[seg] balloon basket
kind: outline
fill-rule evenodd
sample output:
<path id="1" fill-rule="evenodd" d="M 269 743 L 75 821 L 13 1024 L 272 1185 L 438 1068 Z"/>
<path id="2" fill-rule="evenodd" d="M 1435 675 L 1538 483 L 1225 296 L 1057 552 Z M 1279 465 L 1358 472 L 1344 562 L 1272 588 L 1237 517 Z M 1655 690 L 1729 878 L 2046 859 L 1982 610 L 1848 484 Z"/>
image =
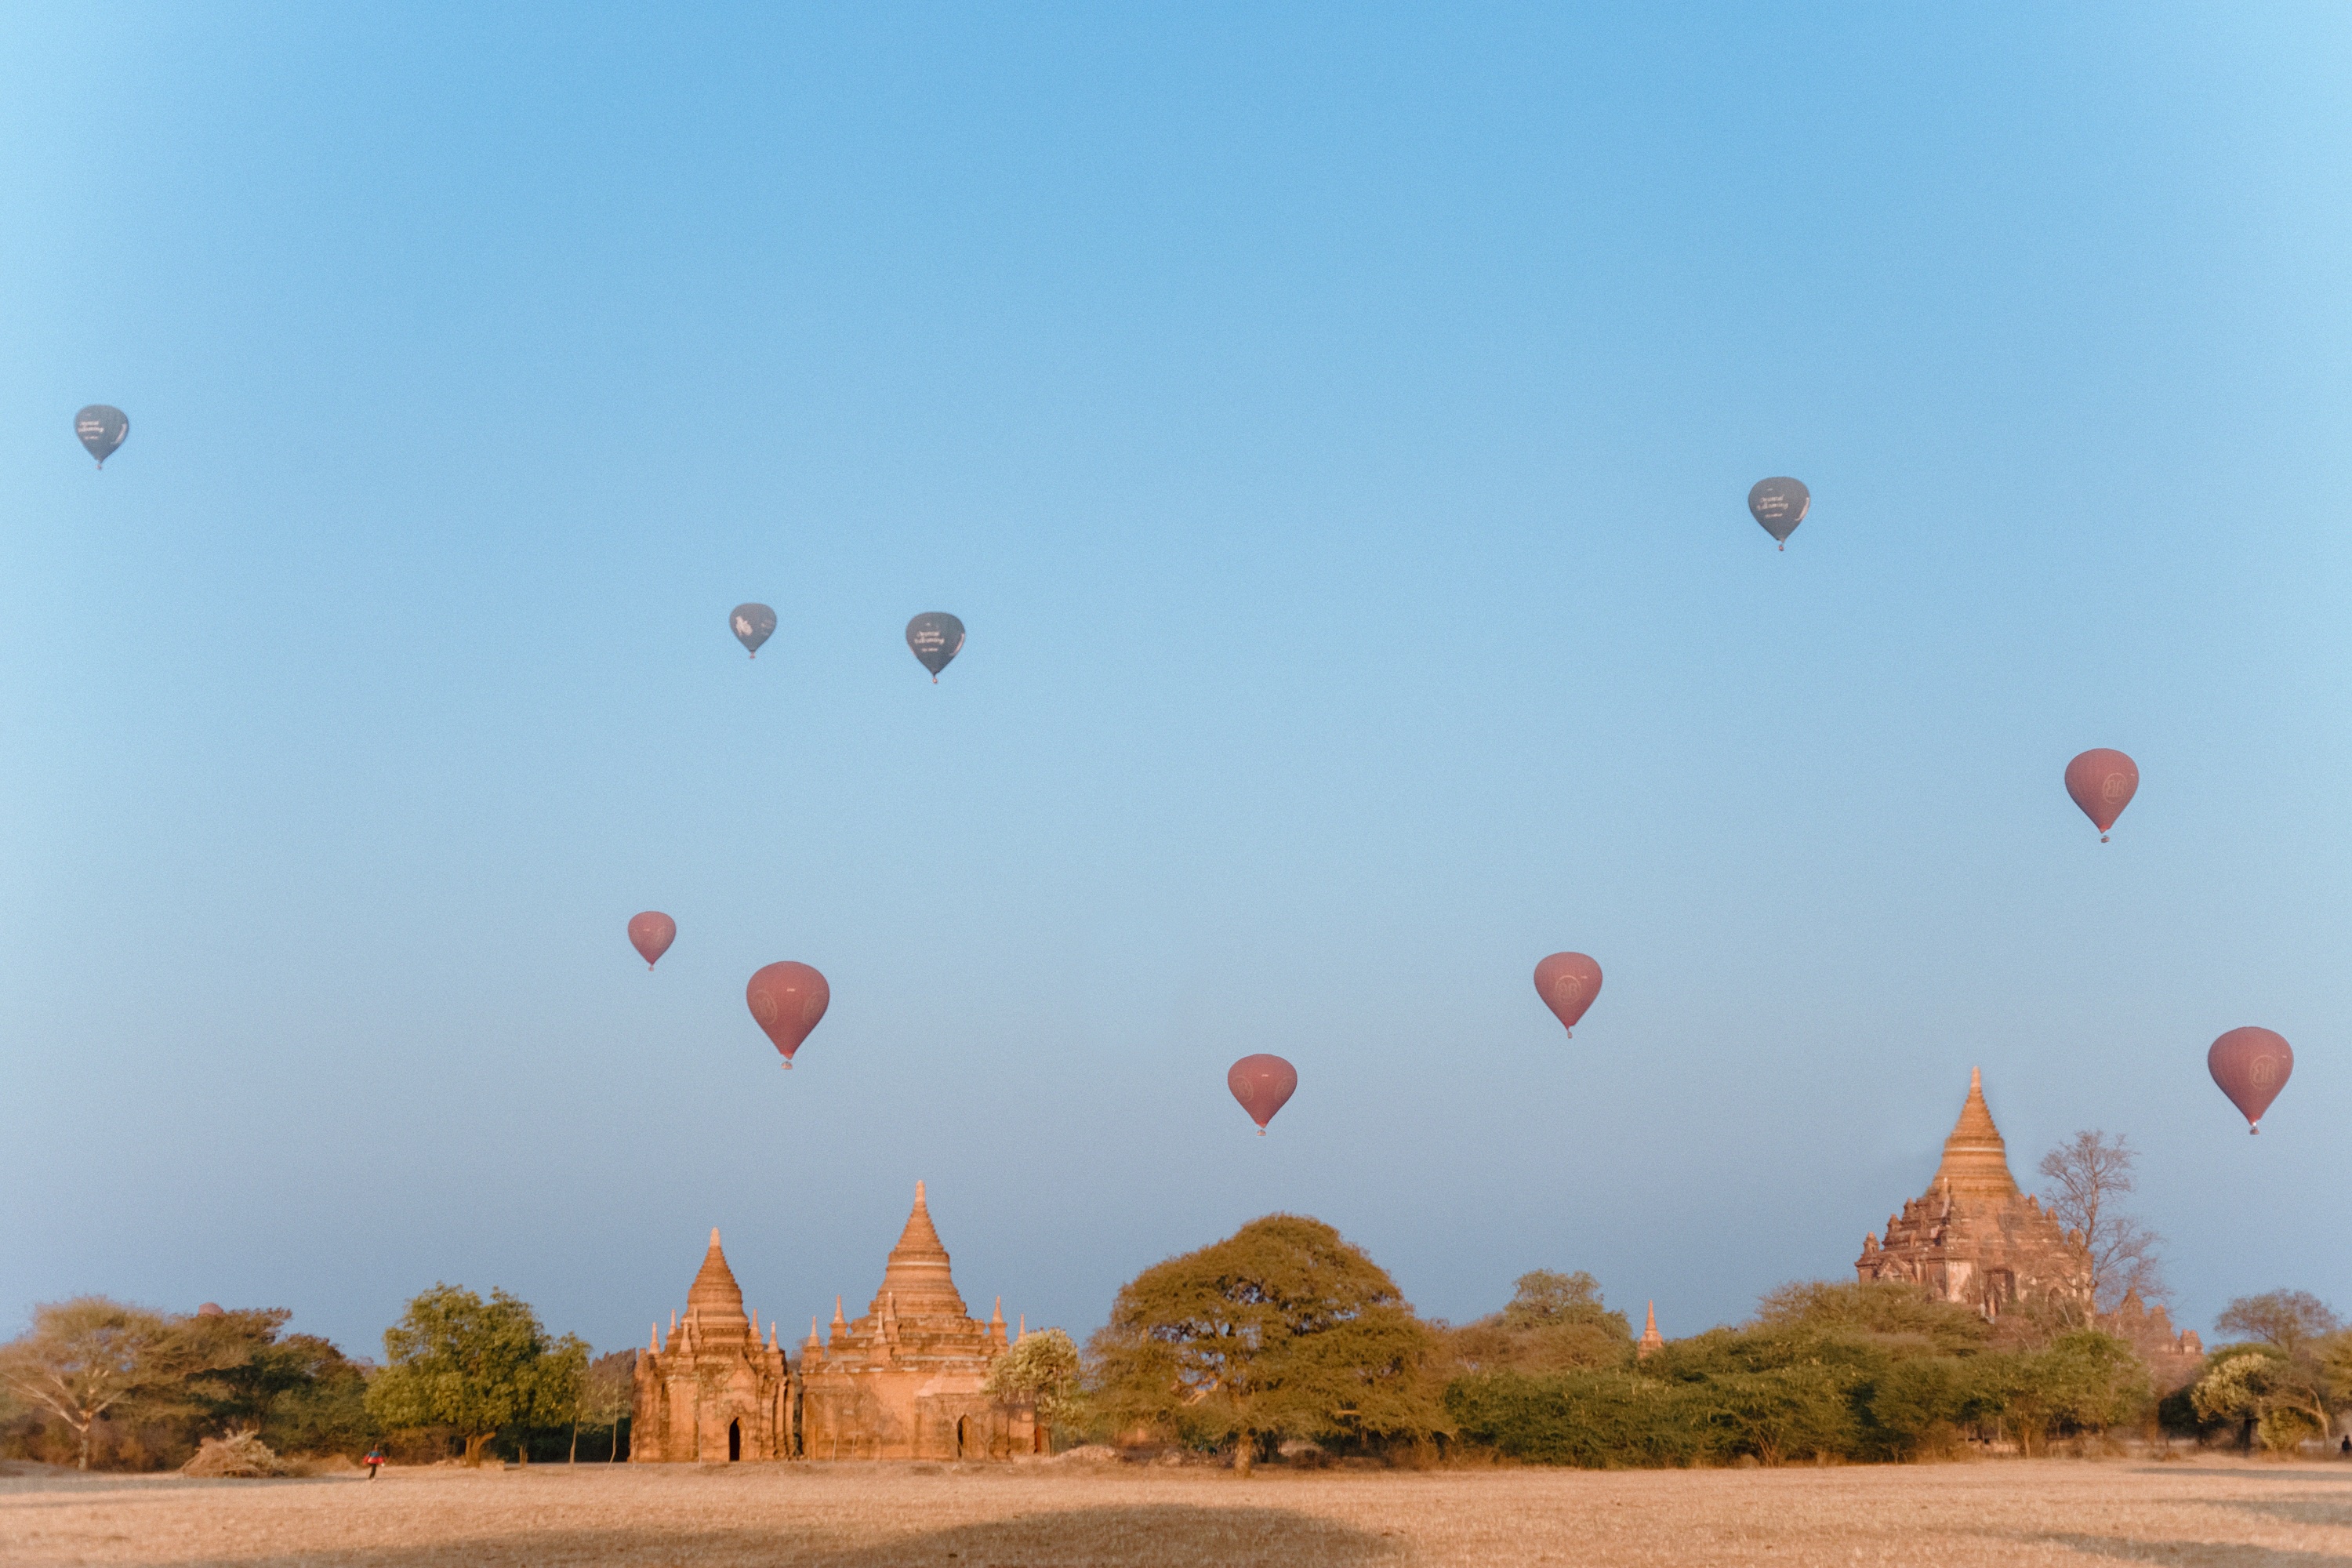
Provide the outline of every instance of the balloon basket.
<path id="1" fill-rule="evenodd" d="M 792 1070 L 793 1064 L 788 1058 L 781 1063 L 782 1070 Z"/>
<path id="2" fill-rule="evenodd" d="M 1264 1138 L 1266 1134 L 1266 1130 L 1262 1127 L 1257 1130 L 1257 1135 Z"/>

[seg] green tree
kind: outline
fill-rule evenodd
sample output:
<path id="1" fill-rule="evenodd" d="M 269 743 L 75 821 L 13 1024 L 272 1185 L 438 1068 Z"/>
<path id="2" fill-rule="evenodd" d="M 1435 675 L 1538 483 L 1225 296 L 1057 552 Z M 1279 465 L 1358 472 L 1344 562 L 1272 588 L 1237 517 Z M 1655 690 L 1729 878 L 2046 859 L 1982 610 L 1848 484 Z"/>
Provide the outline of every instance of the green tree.
<path id="1" fill-rule="evenodd" d="M 1591 1467 L 1694 1465 L 1719 1453 L 1724 1436 L 1716 1424 L 1710 1391 L 1704 1385 L 1674 1383 L 1620 1367 L 1536 1375 L 1509 1371 L 1474 1373 L 1454 1379 L 1445 1390 L 1444 1405 L 1462 1438 L 1518 1460 Z"/>
<path id="2" fill-rule="evenodd" d="M 1595 1279 L 1584 1270 L 1570 1274 L 1538 1269 L 1518 1278 L 1512 1300 L 1499 1312 L 1444 1332 L 1443 1347 L 1454 1363 L 1467 1371 L 1513 1370 L 1538 1373 L 1625 1365 L 1633 1359 L 1634 1341 L 1626 1314 L 1607 1309 Z"/>
<path id="3" fill-rule="evenodd" d="M 1234 1443 L 1236 1471 L 1247 1475 L 1262 1442 L 1283 1435 L 1362 1442 L 1422 1437 L 1445 1426 L 1428 1369 L 1435 1337 L 1403 1300 L 1388 1275 L 1328 1226 L 1308 1217 L 1277 1214 L 1249 1222 L 1231 1237 L 1150 1268 L 1119 1290 L 1108 1323 L 1090 1342 L 1104 1400 L 1122 1424 L 1147 1423 L 1196 1440 Z"/>
<path id="4" fill-rule="evenodd" d="M 586 1411 L 590 1347 L 574 1334 L 568 1334 L 548 1346 L 530 1373 L 529 1401 L 517 1424 L 526 1427 L 570 1426 L 570 1444 L 567 1462 L 576 1463 L 578 1431 Z M 528 1447 L 522 1448 L 523 1462 L 528 1463 Z"/>
<path id="5" fill-rule="evenodd" d="M 93 1295 L 36 1308 L 31 1331 L 0 1347 L 0 1378 L 22 1401 L 63 1421 L 78 1438 L 78 1468 L 89 1468 L 97 1423 L 111 1413 L 171 1394 L 185 1376 L 185 1341 L 164 1316 Z"/>
<path id="6" fill-rule="evenodd" d="M 1058 1328 L 1048 1328 L 1025 1336 L 992 1363 L 984 1391 L 997 1399 L 1029 1401 L 1038 1424 L 1048 1431 L 1077 1432 L 1087 1425 L 1089 1413 L 1083 1385 L 1083 1370 L 1079 1352 L 1070 1334 Z"/>
<path id="7" fill-rule="evenodd" d="M 612 1437 L 607 1462 L 617 1460 L 621 1424 L 631 1417 L 633 1410 L 636 1351 L 633 1349 L 595 1357 L 587 1368 L 582 1418 L 587 1425 L 609 1429 Z"/>
<path id="8" fill-rule="evenodd" d="M 2216 1329 L 2269 1344 L 2289 1357 L 2296 1356 L 2309 1345 L 2341 1330 L 2345 1324 L 2328 1306 L 2308 1291 L 2281 1289 L 2233 1300 L 2215 1320 Z"/>
<path id="9" fill-rule="evenodd" d="M 299 1376 L 287 1376 L 284 1370 L 271 1374 L 279 1388 L 268 1402 L 259 1427 L 262 1439 L 280 1454 L 360 1454 L 383 1435 L 381 1426 L 368 1411 L 365 1401 L 369 1368 L 347 1356 L 331 1342 L 316 1335 L 286 1335 L 265 1353 Z"/>
<path id="10" fill-rule="evenodd" d="M 439 1284 L 411 1300 L 399 1322 L 384 1331 L 387 1365 L 369 1383 L 367 1410 L 387 1428 L 450 1426 L 463 1438 L 465 1462 L 478 1466 L 488 1441 L 504 1427 L 560 1425 L 578 1405 L 564 1400 L 584 1370 L 586 1347 L 572 1336 L 551 1342 L 530 1305 L 497 1289 L 488 1301 L 462 1288 Z"/>
<path id="11" fill-rule="evenodd" d="M 1706 1386 L 1710 1422 L 1717 1428 L 1726 1452 L 1753 1455 L 1761 1464 L 1773 1467 L 1792 1459 L 1829 1458 L 1852 1454 L 1857 1447 L 1855 1397 L 1864 1377 L 1854 1368 L 1809 1362 L 1765 1371 L 1732 1374 L 1711 1379 Z"/>
<path id="12" fill-rule="evenodd" d="M 2063 1335 L 2049 1349 L 2018 1357 L 2021 1372 L 2017 1392 L 2002 1412 L 2003 1418 L 2021 1430 L 2031 1425 L 2040 1440 L 2053 1433 L 2098 1433 L 2125 1423 L 2145 1408 L 2151 1394 L 2147 1369 L 2127 1343 L 2101 1331 L 2084 1329 Z"/>
<path id="13" fill-rule="evenodd" d="M 1899 1280 L 1796 1282 L 1779 1287 L 1760 1299 L 1753 1327 L 1759 1331 L 1853 1336 L 1879 1342 L 1898 1357 L 1909 1354 L 1967 1355 L 1985 1349 L 1990 1331 L 1984 1319 L 1972 1310 L 1935 1298 L 1920 1286 Z"/>
<path id="14" fill-rule="evenodd" d="M 2337 1405 L 2352 1394 L 2352 1356 L 2340 1318 L 2325 1303 L 2306 1290 L 2277 1290 L 2233 1300 L 2216 1320 L 2217 1330 L 2247 1336 L 2244 1342 L 2218 1351 L 2191 1393 L 2194 1411 L 2204 1419 L 2233 1418 L 2250 1424 L 2252 1434 L 2273 1451 L 2289 1451 L 2305 1437 L 2328 1433 Z"/>

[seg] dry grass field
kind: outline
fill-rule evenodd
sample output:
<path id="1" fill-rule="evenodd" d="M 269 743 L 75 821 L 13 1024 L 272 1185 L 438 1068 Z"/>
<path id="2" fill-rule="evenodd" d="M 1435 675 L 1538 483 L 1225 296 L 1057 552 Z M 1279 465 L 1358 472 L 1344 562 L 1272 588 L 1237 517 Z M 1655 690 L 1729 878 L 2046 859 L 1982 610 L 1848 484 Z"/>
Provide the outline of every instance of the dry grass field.
<path id="1" fill-rule="evenodd" d="M 20 1473 L 0 1479 L 0 1562 L 10 1564 L 331 1565 L 805 1565 L 809 1568 L 1060 1568 L 1083 1564 L 1255 1564 L 1325 1568 L 1344 1564 L 1946 1564 L 2010 1568 L 2066 1563 L 2352 1565 L 2352 1465 L 2199 1461 L 1990 1461 L 1924 1467 L 1604 1473 L 1542 1470 L 1267 1474 L 1242 1481 L 1220 1470 L 925 1466 L 538 1467 L 526 1471 L 391 1470 L 373 1484 L 354 1477 L 248 1481 Z"/>

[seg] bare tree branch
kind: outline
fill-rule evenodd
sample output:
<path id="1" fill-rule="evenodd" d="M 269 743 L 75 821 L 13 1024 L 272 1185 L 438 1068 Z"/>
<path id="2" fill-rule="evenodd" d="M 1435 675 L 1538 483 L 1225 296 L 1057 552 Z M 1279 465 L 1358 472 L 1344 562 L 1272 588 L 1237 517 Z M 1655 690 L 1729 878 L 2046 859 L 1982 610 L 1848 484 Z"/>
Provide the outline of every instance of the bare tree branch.
<path id="1" fill-rule="evenodd" d="M 2088 1129 L 2044 1155 L 2038 1169 L 2054 1184 L 2043 1194 L 2044 1207 L 2064 1227 L 2081 1233 L 2091 1268 L 2095 1310 L 2112 1312 L 2126 1295 L 2136 1291 L 2144 1301 L 2156 1303 L 2168 1293 L 2161 1268 L 2162 1237 L 2124 1208 L 2121 1200 L 2135 1190 L 2137 1152 L 2125 1136 Z"/>

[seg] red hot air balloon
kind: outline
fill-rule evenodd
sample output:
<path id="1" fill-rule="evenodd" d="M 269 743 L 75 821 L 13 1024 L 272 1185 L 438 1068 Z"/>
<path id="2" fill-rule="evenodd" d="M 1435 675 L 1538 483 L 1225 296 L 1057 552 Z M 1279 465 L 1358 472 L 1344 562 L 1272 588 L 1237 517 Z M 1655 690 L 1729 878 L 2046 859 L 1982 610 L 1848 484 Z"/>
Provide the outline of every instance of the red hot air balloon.
<path id="1" fill-rule="evenodd" d="M 2065 788 L 2074 801 L 2100 831 L 2102 842 L 2106 842 L 2109 830 L 2136 794 L 2140 773 L 2131 758 L 2118 751 L 2098 747 L 2077 755 L 2067 765 L 2064 775 Z"/>
<path id="2" fill-rule="evenodd" d="M 1540 997 L 1558 1017 L 1572 1038 L 1573 1027 L 1595 1000 L 1602 982 L 1601 970 L 1593 959 L 1580 952 L 1558 952 L 1543 958 L 1535 968 L 1534 980 Z"/>
<path id="3" fill-rule="evenodd" d="M 747 1001 L 753 1016 L 784 1058 L 782 1067 L 789 1071 L 794 1052 L 820 1021 L 829 1005 L 830 993 L 825 978 L 814 967 L 795 962 L 779 962 L 761 968 L 751 978 L 747 987 Z"/>
<path id="4" fill-rule="evenodd" d="M 664 912 L 648 910 L 633 916 L 627 925 L 628 939 L 636 951 L 646 962 L 650 972 L 674 942 L 677 931 L 675 921 Z"/>
<path id="5" fill-rule="evenodd" d="M 2251 1133 L 2259 1133 L 2259 1121 L 2284 1086 L 2293 1069 L 2293 1051 L 2284 1037 L 2267 1028 L 2246 1026 L 2233 1029 L 2219 1037 L 2209 1049 L 2208 1065 L 2214 1081 L 2249 1121 Z"/>
<path id="6" fill-rule="evenodd" d="M 1249 1055 L 1234 1062 L 1228 1070 L 1228 1089 L 1256 1124 L 1262 1137 L 1268 1123 L 1297 1090 L 1297 1071 L 1284 1058 L 1264 1053 Z"/>

